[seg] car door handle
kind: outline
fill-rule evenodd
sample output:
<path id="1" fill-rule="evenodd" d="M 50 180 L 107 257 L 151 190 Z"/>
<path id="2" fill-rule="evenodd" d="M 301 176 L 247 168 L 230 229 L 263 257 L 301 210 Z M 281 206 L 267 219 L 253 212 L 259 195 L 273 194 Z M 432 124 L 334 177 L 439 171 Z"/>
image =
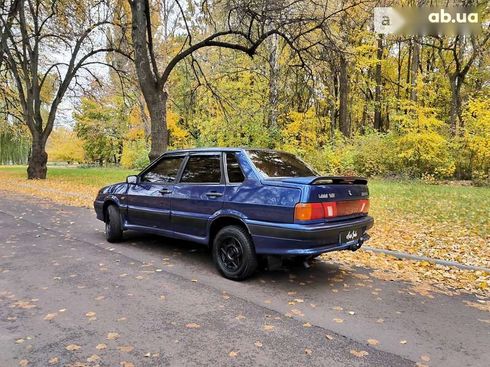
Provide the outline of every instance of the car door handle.
<path id="1" fill-rule="evenodd" d="M 218 192 L 209 192 L 205 194 L 207 196 L 211 198 L 213 198 L 222 197 L 223 195 L 222 193 Z"/>
<path id="2" fill-rule="evenodd" d="M 170 194 L 172 193 L 172 191 L 166 188 L 164 188 L 158 191 L 163 195 Z"/>

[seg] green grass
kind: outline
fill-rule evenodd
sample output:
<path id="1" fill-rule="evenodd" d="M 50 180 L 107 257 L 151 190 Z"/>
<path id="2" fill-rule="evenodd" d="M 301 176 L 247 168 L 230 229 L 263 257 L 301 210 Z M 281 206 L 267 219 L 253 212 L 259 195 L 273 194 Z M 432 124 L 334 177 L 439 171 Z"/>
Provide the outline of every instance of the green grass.
<path id="1" fill-rule="evenodd" d="M 138 171 L 112 167 L 92 167 L 88 168 L 70 167 L 54 166 L 52 167 L 48 167 L 48 179 L 53 180 L 59 179 L 68 182 L 72 182 L 78 185 L 83 185 L 96 186 L 101 187 L 113 183 L 124 181 L 127 176 L 132 174 L 136 174 Z M 26 177 L 26 166 L 0 166 L 0 172 L 5 172 L 20 178 Z"/>
<path id="2" fill-rule="evenodd" d="M 480 235 L 488 236 L 490 229 L 490 187 L 483 187 L 465 186 L 444 184 L 438 185 L 433 185 L 418 181 L 399 181 L 374 179 L 369 182 L 372 213 L 375 217 L 378 213 L 388 217 L 391 212 L 394 217 L 401 215 L 407 215 L 411 217 L 417 217 L 430 223 L 438 222 L 467 227 Z"/>

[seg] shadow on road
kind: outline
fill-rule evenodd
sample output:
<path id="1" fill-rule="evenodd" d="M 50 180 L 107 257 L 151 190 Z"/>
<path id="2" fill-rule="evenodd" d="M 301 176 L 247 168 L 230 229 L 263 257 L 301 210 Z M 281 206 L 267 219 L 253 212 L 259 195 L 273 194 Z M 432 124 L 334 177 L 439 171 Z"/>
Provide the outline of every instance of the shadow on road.
<path id="1" fill-rule="evenodd" d="M 168 258 L 176 267 L 188 267 L 193 270 L 200 269 L 199 273 L 213 273 L 217 275 L 210 251 L 207 247 L 195 243 L 131 231 L 126 231 L 124 237 L 124 241 L 115 246 L 135 247 L 153 255 L 155 261 L 159 261 L 163 258 Z M 304 286 L 308 284 L 327 288 L 331 288 L 334 283 L 352 284 L 359 281 L 349 269 L 337 264 L 314 260 L 309 268 L 305 268 L 302 264 L 286 261 L 281 268 L 270 270 L 260 270 L 245 283 L 273 283 L 275 289 L 289 289 L 294 285 Z"/>

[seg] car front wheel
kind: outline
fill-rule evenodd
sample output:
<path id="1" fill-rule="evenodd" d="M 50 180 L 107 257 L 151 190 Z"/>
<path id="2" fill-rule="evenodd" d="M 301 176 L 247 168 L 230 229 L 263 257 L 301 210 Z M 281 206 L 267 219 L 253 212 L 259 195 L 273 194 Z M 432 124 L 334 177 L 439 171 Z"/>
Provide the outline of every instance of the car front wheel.
<path id="1" fill-rule="evenodd" d="M 224 277 L 234 280 L 242 280 L 252 275 L 256 270 L 258 266 L 257 258 L 252 240 L 247 232 L 244 228 L 237 226 L 227 226 L 220 230 L 214 239 L 213 248 L 213 258 L 217 268 Z"/>
<path id="2" fill-rule="evenodd" d="M 118 208 L 114 205 L 110 205 L 107 209 L 106 219 L 105 223 L 105 232 L 106 240 L 112 243 L 121 241 L 123 234 L 121 219 L 120 214 Z"/>

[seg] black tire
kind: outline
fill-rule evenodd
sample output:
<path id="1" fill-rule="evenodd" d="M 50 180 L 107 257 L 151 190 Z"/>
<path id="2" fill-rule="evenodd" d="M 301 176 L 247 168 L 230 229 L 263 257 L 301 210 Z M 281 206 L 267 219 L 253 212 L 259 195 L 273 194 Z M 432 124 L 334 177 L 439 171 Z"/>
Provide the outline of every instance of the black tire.
<path id="1" fill-rule="evenodd" d="M 115 205 L 109 205 L 106 210 L 105 231 L 106 241 L 113 243 L 121 241 L 123 236 L 122 222 L 119 210 Z"/>
<path id="2" fill-rule="evenodd" d="M 234 280 L 243 280 L 249 277 L 257 270 L 258 264 L 257 258 L 252 240 L 250 236 L 245 229 L 239 226 L 228 226 L 221 229 L 217 234 L 214 240 L 212 252 L 213 252 L 213 259 L 218 270 L 226 278 Z"/>

